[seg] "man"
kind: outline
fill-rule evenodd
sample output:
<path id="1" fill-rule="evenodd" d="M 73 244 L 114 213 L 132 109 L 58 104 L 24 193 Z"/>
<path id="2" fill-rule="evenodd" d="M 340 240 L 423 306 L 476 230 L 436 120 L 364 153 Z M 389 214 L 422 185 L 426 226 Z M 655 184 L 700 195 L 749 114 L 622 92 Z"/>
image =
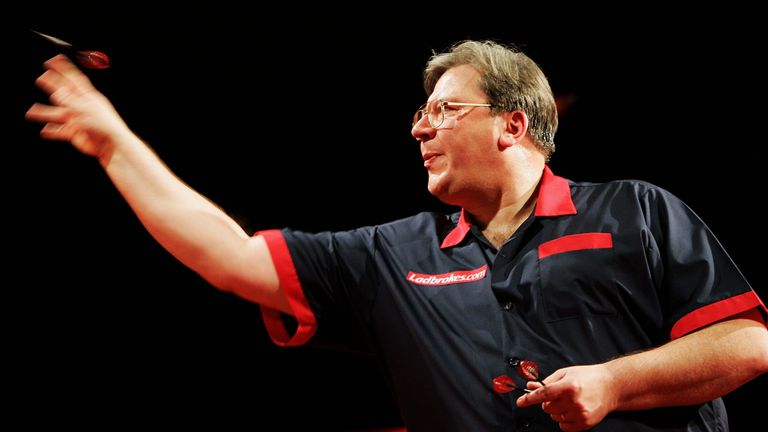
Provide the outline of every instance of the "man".
<path id="1" fill-rule="evenodd" d="M 764 306 L 702 222 L 685 205 L 664 190 L 642 182 L 623 181 L 600 184 L 570 182 L 553 174 L 546 164 L 553 151 L 558 119 L 551 91 L 542 72 L 526 55 L 493 43 L 468 41 L 430 60 L 424 75 L 429 102 L 415 113 L 412 134 L 420 142 L 430 193 L 462 210 L 452 215 L 425 213 L 387 224 L 345 232 L 310 234 L 288 230 L 266 231 L 250 236 L 220 209 L 177 179 L 123 121 L 105 97 L 63 56 L 49 60 L 37 84 L 50 95 L 52 106 L 34 104 L 27 117 L 44 124 L 42 137 L 70 142 L 83 153 L 95 157 L 149 231 L 172 254 L 217 287 L 261 304 L 265 323 L 275 343 L 288 346 L 310 342 L 324 322 L 335 321 L 362 328 L 365 341 L 384 366 L 409 430 L 638 430 L 727 430 L 721 396 L 768 370 L 768 335 Z M 289 332 L 282 315 L 294 316 L 297 327 Z M 323 337 L 345 339 L 342 331 Z"/>

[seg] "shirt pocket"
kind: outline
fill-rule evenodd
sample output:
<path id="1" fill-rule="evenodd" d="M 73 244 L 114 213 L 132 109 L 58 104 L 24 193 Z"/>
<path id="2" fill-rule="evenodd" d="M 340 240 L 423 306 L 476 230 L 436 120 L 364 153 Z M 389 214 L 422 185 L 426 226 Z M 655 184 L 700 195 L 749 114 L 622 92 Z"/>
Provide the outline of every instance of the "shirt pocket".
<path id="1" fill-rule="evenodd" d="M 611 233 L 596 232 L 592 233 L 585 233 L 568 235 L 548 241 L 538 246 L 538 257 L 541 259 L 557 254 L 581 250 L 592 249 L 601 249 L 613 247 L 612 237 Z"/>
<path id="2" fill-rule="evenodd" d="M 620 302 L 614 268 L 618 264 L 611 233 L 597 232 L 588 232 L 563 236 L 538 245 L 538 270 L 542 288 L 541 294 L 548 322 L 589 316 L 616 315 L 616 302 Z"/>

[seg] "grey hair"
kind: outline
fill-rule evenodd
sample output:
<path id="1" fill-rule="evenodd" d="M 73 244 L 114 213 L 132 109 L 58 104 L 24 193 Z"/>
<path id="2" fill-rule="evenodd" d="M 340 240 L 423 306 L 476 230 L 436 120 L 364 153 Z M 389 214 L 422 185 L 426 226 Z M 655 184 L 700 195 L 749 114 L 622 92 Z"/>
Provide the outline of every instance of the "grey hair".
<path id="1" fill-rule="evenodd" d="M 492 113 L 523 111 L 529 118 L 528 132 L 548 161 L 555 149 L 554 138 L 558 125 L 557 109 L 552 91 L 544 74 L 537 64 L 514 46 L 504 46 L 492 41 L 464 41 L 456 44 L 446 52 L 433 55 L 427 63 L 423 76 L 424 87 L 428 95 L 432 93 L 438 80 L 447 70 L 457 66 L 470 65 L 481 73 L 480 86 L 489 98 Z"/>

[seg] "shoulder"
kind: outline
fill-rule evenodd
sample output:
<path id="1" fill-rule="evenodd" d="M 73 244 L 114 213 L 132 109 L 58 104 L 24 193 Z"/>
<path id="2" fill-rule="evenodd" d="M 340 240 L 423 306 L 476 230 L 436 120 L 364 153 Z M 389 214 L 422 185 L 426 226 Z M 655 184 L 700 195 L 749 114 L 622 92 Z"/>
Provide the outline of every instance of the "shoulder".
<path id="1" fill-rule="evenodd" d="M 376 225 L 364 226 L 348 230 L 334 231 L 326 231 L 315 233 L 307 232 L 286 227 L 281 230 L 284 236 L 299 237 L 311 239 L 315 238 L 325 241 L 329 239 L 372 239 L 376 237 L 382 237 L 410 239 L 417 237 L 431 236 L 451 229 L 456 226 L 460 213 L 446 214 L 435 212 L 423 212 L 415 215 Z"/>
<path id="2" fill-rule="evenodd" d="M 649 182 L 635 179 L 622 179 L 602 183 L 582 182 L 570 182 L 572 198 L 575 206 L 582 215 L 597 217 L 602 219 L 609 215 L 620 220 L 644 221 L 644 225 L 650 226 L 663 221 L 673 221 L 699 224 L 699 219 L 690 207 L 675 195 L 664 188 Z"/>
<path id="3" fill-rule="evenodd" d="M 634 179 L 622 179 L 602 183 L 569 181 L 573 196 L 581 196 L 610 199 L 627 199 L 650 203 L 653 202 L 668 202 L 681 203 L 680 199 L 676 197 L 673 193 L 662 187 L 646 181 Z"/>
<path id="4" fill-rule="evenodd" d="M 612 190 L 621 191 L 643 195 L 649 193 L 671 194 L 668 191 L 661 187 L 646 181 L 635 179 L 621 179 L 601 183 L 595 182 L 573 181 L 569 179 L 569 184 L 572 190 L 590 193 Z"/>

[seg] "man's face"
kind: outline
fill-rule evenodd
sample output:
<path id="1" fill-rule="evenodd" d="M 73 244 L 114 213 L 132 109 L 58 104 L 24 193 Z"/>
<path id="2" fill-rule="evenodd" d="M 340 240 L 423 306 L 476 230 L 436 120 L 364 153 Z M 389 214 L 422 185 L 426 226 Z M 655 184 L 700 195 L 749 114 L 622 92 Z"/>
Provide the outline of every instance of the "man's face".
<path id="1" fill-rule="evenodd" d="M 448 105 L 443 107 L 445 119 L 441 125 L 433 127 L 426 115 L 412 127 L 412 135 L 421 142 L 421 151 L 428 174 L 428 190 L 447 204 L 464 205 L 477 188 L 488 189 L 493 187 L 493 177 L 491 173 L 496 172 L 500 162 L 498 140 L 503 128 L 503 121 L 497 116 L 491 116 L 489 107 L 461 106 L 452 106 Z M 488 103 L 488 98 L 479 87 L 480 73 L 471 66 L 464 65 L 448 69 L 439 79 L 428 101 L 436 101 L 468 103 Z"/>

